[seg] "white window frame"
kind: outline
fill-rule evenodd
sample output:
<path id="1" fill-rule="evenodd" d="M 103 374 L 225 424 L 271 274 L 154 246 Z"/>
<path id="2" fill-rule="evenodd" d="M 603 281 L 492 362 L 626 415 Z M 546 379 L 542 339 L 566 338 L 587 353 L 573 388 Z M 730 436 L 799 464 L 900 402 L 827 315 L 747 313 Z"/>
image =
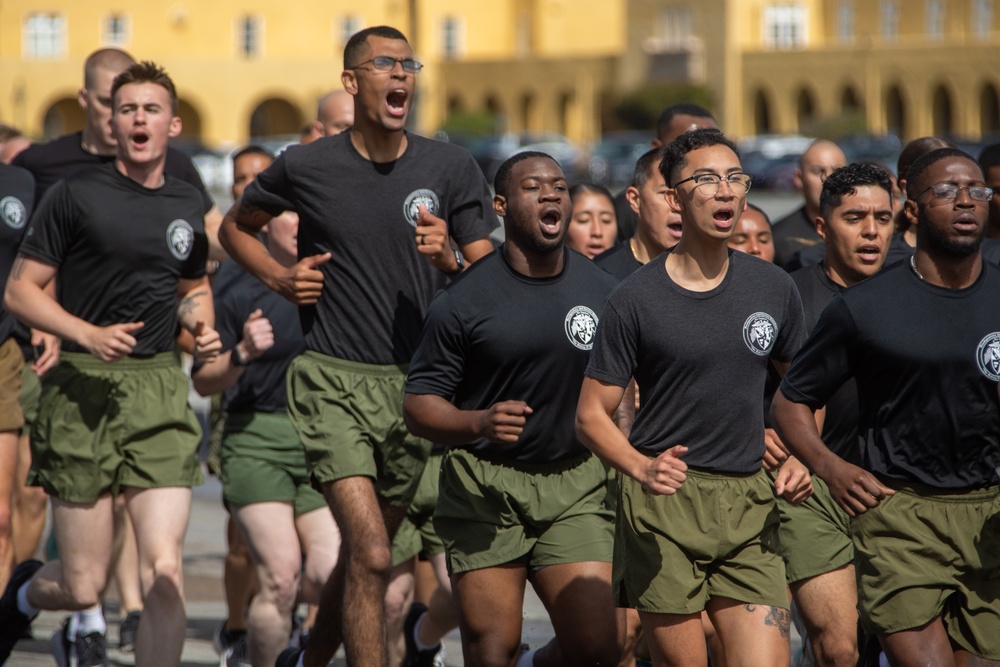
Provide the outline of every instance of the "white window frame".
<path id="1" fill-rule="evenodd" d="M 235 50 L 238 57 L 247 60 L 258 59 L 264 56 L 264 30 L 265 24 L 263 16 L 257 14 L 247 13 L 237 17 L 234 26 L 234 32 Z M 250 25 L 253 29 L 252 42 L 247 36 L 251 34 L 247 29 Z M 247 48 L 252 45 L 252 49 Z"/>
<path id="2" fill-rule="evenodd" d="M 688 43 L 694 32 L 694 22 L 692 12 L 688 5 L 670 5 L 660 9 L 657 17 L 656 32 L 656 42 L 668 47 L 680 47 Z"/>
<path id="3" fill-rule="evenodd" d="M 125 12 L 112 12 L 101 18 L 101 43 L 107 46 L 125 46 L 130 43 L 132 30 L 131 23 L 131 15 Z M 111 22 L 117 19 L 121 24 L 121 29 L 120 36 L 116 36 L 111 29 Z"/>
<path id="4" fill-rule="evenodd" d="M 363 16 L 359 14 L 345 14 L 335 19 L 334 30 L 342 50 L 346 46 L 351 36 L 364 29 L 365 25 Z"/>
<path id="5" fill-rule="evenodd" d="M 894 42 L 898 40 L 899 34 L 900 9 L 898 0 L 881 0 L 879 8 L 879 33 L 883 40 L 890 42 Z"/>
<path id="6" fill-rule="evenodd" d="M 466 26 L 464 17 L 455 14 L 443 17 L 440 24 L 440 43 L 442 56 L 447 59 L 458 59 L 465 55 L 466 51 Z M 451 42 L 451 47 L 449 47 L 449 25 L 451 28 L 452 35 Z"/>
<path id="7" fill-rule="evenodd" d="M 945 36 L 945 9 L 943 5 L 943 0 L 925 0 L 925 33 L 929 39 L 937 41 L 943 40 Z"/>
<path id="8" fill-rule="evenodd" d="M 57 60 L 67 56 L 68 22 L 66 16 L 60 12 L 50 12 L 38 11 L 27 14 L 22 24 L 22 55 L 25 60 Z"/>
<path id="9" fill-rule="evenodd" d="M 853 0 L 840 0 L 837 6 L 836 27 L 838 40 L 842 43 L 846 44 L 853 43 L 855 39 L 856 17 L 855 12 L 855 8 Z"/>
<path id="10" fill-rule="evenodd" d="M 803 4 L 790 2 L 772 4 L 764 7 L 762 17 L 762 42 L 766 47 L 776 50 L 789 50 L 802 49 L 808 45 L 808 13 L 806 8 Z"/>
<path id="11" fill-rule="evenodd" d="M 973 0 L 972 21 L 971 32 L 979 39 L 987 39 L 991 37 L 995 18 L 994 15 L 994 0 Z"/>

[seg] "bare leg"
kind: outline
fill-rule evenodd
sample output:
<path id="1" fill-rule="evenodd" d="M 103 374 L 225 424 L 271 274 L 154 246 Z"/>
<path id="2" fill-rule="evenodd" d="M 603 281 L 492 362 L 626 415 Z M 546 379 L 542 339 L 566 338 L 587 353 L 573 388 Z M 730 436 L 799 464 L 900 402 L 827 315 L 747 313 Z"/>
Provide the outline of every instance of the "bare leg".
<path id="1" fill-rule="evenodd" d="M 428 610 L 418 629 L 417 638 L 424 646 L 432 646 L 438 644 L 445 635 L 459 625 L 459 613 L 452 592 L 451 582 L 447 573 L 446 557 L 444 553 L 432 555 L 429 562 L 433 570 L 437 583 L 427 603 Z"/>
<path id="2" fill-rule="evenodd" d="M 12 516 L 12 528 L 16 563 L 20 563 L 33 557 L 37 550 L 46 525 L 46 506 L 49 498 L 42 488 L 25 486 L 31 462 L 30 439 L 27 433 L 22 433 L 18 440 L 18 455 Z"/>
<path id="3" fill-rule="evenodd" d="M 341 531 L 342 543 L 340 557 L 332 575 L 324 588 L 316 625 L 319 631 L 312 634 L 303 659 L 305 667 L 326 667 L 343 640 L 348 663 L 355 667 L 386 667 L 388 660 L 384 600 L 391 565 L 390 538 L 405 513 L 405 508 L 388 510 L 384 518 L 371 478 L 357 476 L 340 479 L 323 485 L 323 491 Z M 345 601 L 350 601 L 350 614 L 344 614 Z"/>
<path id="4" fill-rule="evenodd" d="M 539 667 L 605 666 L 618 664 L 624 639 L 624 615 L 612 606 L 611 564 L 603 562 L 582 562 L 548 566 L 531 572 L 528 577 L 550 615 L 557 636 L 535 655 L 534 663 Z"/>
<path id="5" fill-rule="evenodd" d="M 131 520 L 125 508 L 124 497 L 121 496 L 115 500 L 116 530 L 115 538 L 116 550 L 116 558 L 114 568 L 114 577 L 121 604 L 121 615 L 124 619 L 128 612 L 141 611 L 143 607 L 142 592 L 139 575 L 138 552 L 135 535 Z"/>
<path id="6" fill-rule="evenodd" d="M 231 515 L 227 522 L 227 552 L 224 564 L 224 574 L 223 581 L 227 606 L 227 617 L 223 626 L 225 630 L 246 630 L 247 626 L 246 613 L 256 592 L 256 586 L 253 566 L 247 546 L 241 533 Z"/>
<path id="7" fill-rule="evenodd" d="M 700 612 L 686 615 L 662 614 L 646 612 L 640 612 L 641 625 L 649 647 L 653 663 L 657 667 L 705 667 L 708 659 L 703 626 Z"/>
<path id="8" fill-rule="evenodd" d="M 18 453 L 18 431 L 2 431 L 0 435 L 0 585 L 6 585 L 15 564 L 15 552 L 12 533 L 12 505 L 17 467 Z"/>
<path id="9" fill-rule="evenodd" d="M 136 664 L 151 667 L 174 666 L 179 663 L 185 637 L 186 620 L 183 595 L 182 556 L 183 543 L 191 508 L 191 489 L 182 487 L 142 489 L 127 488 L 125 492 L 127 507 L 132 519 L 138 546 L 139 568 L 145 606 L 137 633 L 136 650 Z"/>
<path id="10" fill-rule="evenodd" d="M 277 502 L 262 502 L 231 508 L 233 517 L 240 526 L 256 570 L 257 592 L 251 603 L 247 621 L 251 663 L 255 665 L 273 665 L 278 655 L 286 645 L 291 629 L 291 616 L 298 592 L 301 558 L 292 504 Z"/>
<path id="11" fill-rule="evenodd" d="M 405 656 L 404 624 L 408 610 L 413 601 L 415 579 L 414 574 L 415 557 L 394 566 L 391 572 L 385 600 L 386 612 L 386 621 L 388 637 L 389 665 L 399 665 Z"/>
<path id="12" fill-rule="evenodd" d="M 857 632 L 857 592 L 854 565 L 847 565 L 835 570 L 792 584 L 791 589 L 805 625 L 817 667 L 853 667 L 858 659 Z"/>
<path id="13" fill-rule="evenodd" d="M 728 665 L 732 667 L 787 667 L 790 661 L 790 639 L 791 614 L 789 609 L 764 605 L 748 604 L 725 598 L 713 598 L 708 603 L 707 610 L 722 642 Z"/>
<path id="14" fill-rule="evenodd" d="M 953 667 L 957 665 L 951 643 L 940 617 L 922 627 L 880 636 L 883 649 L 892 667 L 922 667 L 928 665 L 939 667 Z"/>
<path id="15" fill-rule="evenodd" d="M 513 667 L 518 657 L 521 641 L 523 597 L 527 574 L 526 566 L 510 564 L 503 566 L 476 570 L 455 575 L 452 581 L 456 601 L 459 607 L 463 653 L 467 667 Z"/>

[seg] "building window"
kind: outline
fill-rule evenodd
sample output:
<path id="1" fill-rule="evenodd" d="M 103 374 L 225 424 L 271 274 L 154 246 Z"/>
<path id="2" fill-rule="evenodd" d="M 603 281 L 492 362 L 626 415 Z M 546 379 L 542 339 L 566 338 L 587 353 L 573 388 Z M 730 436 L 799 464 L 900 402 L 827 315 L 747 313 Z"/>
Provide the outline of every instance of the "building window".
<path id="1" fill-rule="evenodd" d="M 693 22 L 690 8 L 686 6 L 670 6 L 660 10 L 657 20 L 656 31 L 656 38 L 659 43 L 668 47 L 680 47 L 687 43 L 688 39 L 693 33 Z"/>
<path id="2" fill-rule="evenodd" d="M 363 20 L 361 16 L 357 15 L 345 15 L 339 20 L 337 28 L 341 47 L 344 47 L 352 36 L 363 29 Z"/>
<path id="3" fill-rule="evenodd" d="M 66 54 L 66 20 L 64 16 L 54 13 L 37 12 L 29 14 L 23 23 L 23 54 L 26 59 L 33 59 L 42 60 L 63 58 Z"/>
<path id="4" fill-rule="evenodd" d="M 460 56 L 464 51 L 464 32 L 461 18 L 450 16 L 443 19 L 441 26 L 441 43 L 443 57 L 451 59 Z"/>
<path id="5" fill-rule="evenodd" d="M 245 58 L 253 58 L 262 54 L 263 38 L 262 20 L 257 16 L 246 15 L 238 19 L 237 24 L 237 37 L 238 51 L 239 55 Z"/>
<path id="6" fill-rule="evenodd" d="M 897 0 L 882 0 L 880 7 L 880 33 L 884 40 L 889 41 L 896 41 L 899 33 L 899 8 Z"/>
<path id="7" fill-rule="evenodd" d="M 974 0 L 973 4 L 972 21 L 972 32 L 978 39 L 987 39 L 992 35 L 994 19 L 993 4 L 994 0 Z"/>
<path id="8" fill-rule="evenodd" d="M 769 6 L 764 9 L 763 19 L 763 39 L 764 45 L 775 49 L 793 49 L 805 47 L 807 38 L 806 21 L 806 11 L 804 6 L 798 4 L 784 3 Z"/>
<path id="9" fill-rule="evenodd" d="M 926 0 L 925 7 L 925 32 L 931 39 L 938 40 L 942 39 L 944 35 L 944 12 L 941 0 Z"/>
<path id="10" fill-rule="evenodd" d="M 128 44 L 130 37 L 130 23 L 128 15 L 124 14 L 109 14 L 103 19 L 102 26 L 102 44 L 109 46 L 122 46 Z"/>
<path id="11" fill-rule="evenodd" d="M 837 15 L 836 22 L 838 39 L 842 43 L 850 43 L 854 41 L 855 33 L 855 16 L 854 5 L 851 0 L 841 0 L 837 7 Z"/>

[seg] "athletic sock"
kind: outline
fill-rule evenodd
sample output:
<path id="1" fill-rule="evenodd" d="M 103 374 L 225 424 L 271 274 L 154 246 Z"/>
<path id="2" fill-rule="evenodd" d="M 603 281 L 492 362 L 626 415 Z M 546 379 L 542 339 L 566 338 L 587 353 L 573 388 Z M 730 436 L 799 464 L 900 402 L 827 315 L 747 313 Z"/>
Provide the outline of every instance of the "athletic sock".
<path id="1" fill-rule="evenodd" d="M 421 642 L 419 638 L 419 631 L 422 624 L 427 617 L 428 613 L 425 611 L 419 618 L 414 625 L 413 632 L 413 637 L 416 649 L 420 652 L 426 651 L 440 647 L 440 642 L 432 645 L 426 645 Z"/>
<path id="2" fill-rule="evenodd" d="M 30 619 L 32 619 L 40 613 L 40 610 L 33 607 L 28 603 L 27 596 L 27 591 L 30 581 L 28 581 L 19 588 L 17 594 L 17 607 L 20 612 Z"/>
<path id="3" fill-rule="evenodd" d="M 516 663 L 516 667 L 533 667 L 533 660 L 534 656 L 538 649 L 533 649 L 521 653 Z"/>
<path id="4" fill-rule="evenodd" d="M 86 635 L 96 632 L 103 635 L 106 634 L 106 624 L 103 613 L 102 606 L 99 604 L 91 608 L 76 612 L 73 619 L 77 625 L 75 635 Z M 72 633 L 72 626 L 70 629 Z"/>

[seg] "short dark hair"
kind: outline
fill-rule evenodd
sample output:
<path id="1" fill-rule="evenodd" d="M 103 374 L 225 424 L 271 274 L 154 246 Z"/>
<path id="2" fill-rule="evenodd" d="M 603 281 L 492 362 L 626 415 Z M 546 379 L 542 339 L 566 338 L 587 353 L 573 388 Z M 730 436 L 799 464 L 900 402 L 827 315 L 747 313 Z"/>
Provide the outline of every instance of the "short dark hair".
<path id="1" fill-rule="evenodd" d="M 176 90 L 172 81 L 163 68 L 151 61 L 142 61 L 133 64 L 115 78 L 112 87 L 112 99 L 113 101 L 118 90 L 125 85 L 139 83 L 151 83 L 159 85 L 166 89 L 170 95 L 172 113 L 176 116 L 178 101 Z"/>
<path id="2" fill-rule="evenodd" d="M 661 113 L 657 121 L 656 128 L 657 136 L 662 137 L 667 131 L 670 124 L 675 116 L 684 115 L 692 116 L 698 118 L 707 118 L 715 120 L 713 114 L 707 109 L 694 103 L 682 102 L 668 107 Z"/>
<path id="3" fill-rule="evenodd" d="M 24 136 L 23 132 L 16 127 L 0 123 L 0 143 L 2 143 L 12 139 Z"/>
<path id="4" fill-rule="evenodd" d="M 677 173 L 687 165 L 686 155 L 690 152 L 701 148 L 719 145 L 723 145 L 731 149 L 739 159 L 740 153 L 735 144 L 718 129 L 711 128 L 701 128 L 684 133 L 666 145 L 659 169 L 668 187 L 673 187 Z"/>
<path id="5" fill-rule="evenodd" d="M 752 210 L 760 214 L 764 219 L 768 226 L 772 225 L 771 219 L 764 209 L 748 201 L 747 204 L 747 208 Z"/>
<path id="6" fill-rule="evenodd" d="M 633 173 L 631 185 L 638 189 L 642 188 L 662 161 L 665 146 L 661 146 L 645 152 L 637 161 Z"/>
<path id="7" fill-rule="evenodd" d="M 1000 166 L 1000 143 L 994 143 L 984 147 L 979 154 L 978 161 L 985 174 L 988 169 Z"/>
<path id="8" fill-rule="evenodd" d="M 513 166 L 522 161 L 534 158 L 543 158 L 551 160 L 558 165 L 558 162 L 550 155 L 546 153 L 538 151 L 525 151 L 516 154 L 510 157 L 501 164 L 496 173 L 494 180 L 494 189 L 496 194 L 503 197 L 507 197 L 510 185 L 510 177 Z"/>
<path id="9" fill-rule="evenodd" d="M 945 148 L 955 148 L 954 144 L 946 139 L 935 136 L 925 136 L 913 140 L 907 143 L 903 148 L 897 160 L 897 179 L 908 179 L 908 174 L 911 167 L 919 157 L 936 149 Z"/>
<path id="10" fill-rule="evenodd" d="M 614 197 L 608 189 L 601 185 L 593 183 L 579 183 L 569 188 L 568 193 L 571 200 L 575 200 L 579 195 L 588 193 L 606 197 L 614 205 Z"/>
<path id="11" fill-rule="evenodd" d="M 388 39 L 401 40 L 408 43 L 407 39 L 403 33 L 397 29 L 389 26 L 373 26 L 362 30 L 351 36 L 346 45 L 344 50 L 343 63 L 344 69 L 349 69 L 357 65 L 361 58 L 367 45 L 368 38 L 373 36 Z"/>
<path id="12" fill-rule="evenodd" d="M 920 156 L 912 165 L 906 178 L 907 198 L 913 200 L 927 188 L 925 182 L 927 172 L 932 165 L 941 160 L 953 157 L 966 159 L 978 165 L 977 161 L 969 154 L 959 149 L 949 147 L 937 149 Z"/>
<path id="13" fill-rule="evenodd" d="M 132 56 L 123 50 L 111 47 L 96 50 L 89 55 L 84 64 L 84 87 L 91 90 L 96 84 L 96 73 L 99 68 L 120 72 L 125 70 L 136 62 Z"/>
<path id="14" fill-rule="evenodd" d="M 236 151 L 232 156 L 233 165 L 238 160 L 244 156 L 257 155 L 262 156 L 272 161 L 276 158 L 273 153 L 267 149 L 257 144 L 250 144 Z"/>
<path id="15" fill-rule="evenodd" d="M 832 172 L 824 182 L 820 198 L 820 215 L 825 219 L 829 219 L 834 209 L 841 205 L 845 196 L 856 194 L 859 187 L 872 186 L 881 188 L 888 193 L 891 208 L 894 187 L 892 176 L 883 168 L 875 164 L 862 162 L 857 162 L 841 167 Z"/>

